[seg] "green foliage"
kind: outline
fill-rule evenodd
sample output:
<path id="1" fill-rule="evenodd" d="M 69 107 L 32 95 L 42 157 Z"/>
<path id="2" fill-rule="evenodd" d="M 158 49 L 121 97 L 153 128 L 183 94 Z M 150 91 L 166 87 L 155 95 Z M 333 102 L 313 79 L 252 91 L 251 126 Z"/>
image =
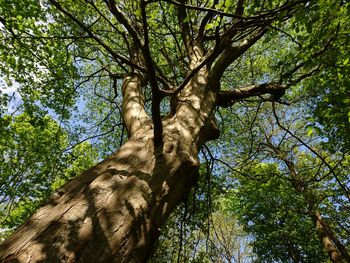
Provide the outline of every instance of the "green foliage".
<path id="1" fill-rule="evenodd" d="M 236 214 L 245 231 L 253 237 L 252 242 L 253 250 L 256 256 L 255 262 L 327 262 L 327 256 L 320 240 L 311 215 L 316 211 L 319 211 L 336 236 L 347 246 L 349 245 L 348 231 L 349 227 L 348 220 L 348 189 L 343 185 L 348 185 L 349 179 L 348 155 L 332 154 L 322 147 L 322 131 L 307 126 L 307 116 L 303 110 L 305 106 L 303 101 L 291 106 L 275 105 L 275 110 L 281 125 L 276 124 L 275 116 L 271 111 L 270 103 L 253 102 L 244 104 L 246 110 L 242 110 L 242 106 L 235 108 L 235 125 L 226 125 L 224 138 L 228 141 L 220 147 L 228 149 L 220 152 L 224 155 L 220 157 L 233 167 L 225 173 L 230 175 L 231 185 L 227 188 L 228 192 L 224 194 L 229 211 Z M 322 161 L 315 152 L 324 157 Z M 227 113 L 222 111 L 221 116 L 225 117 Z M 305 146 L 311 147 L 313 151 Z"/>
<path id="2" fill-rule="evenodd" d="M 23 95 L 22 99 L 28 107 L 34 102 L 40 101 L 41 104 L 55 110 L 59 114 L 65 117 L 68 117 L 67 107 L 72 105 L 74 96 L 72 89 L 74 81 L 76 77 L 76 70 L 73 64 L 73 58 L 67 57 L 67 48 L 68 42 L 61 34 L 62 27 L 57 25 L 53 20 L 54 14 L 39 4 L 40 1 L 1 1 L 0 6 L 0 14 L 2 25 L 0 32 L 1 39 L 0 42 L 0 72 L 1 76 L 6 82 L 7 86 L 17 87 L 20 83 L 19 93 Z M 57 39 L 50 35 L 58 35 Z"/>
<path id="3" fill-rule="evenodd" d="M 336 13 L 332 8 L 332 3 L 328 3 L 330 8 L 323 10 L 322 14 L 317 14 L 329 23 L 328 27 L 321 29 L 317 32 L 313 33 L 315 40 L 311 44 L 316 47 L 320 40 L 328 41 L 330 47 L 328 51 L 325 55 L 318 58 L 318 63 L 323 63 L 323 68 L 318 77 L 306 83 L 307 92 L 312 96 L 310 107 L 314 113 L 314 119 L 322 125 L 324 131 L 328 136 L 331 148 L 335 149 L 344 148 L 349 149 L 350 143 L 348 135 L 350 131 L 349 109 L 350 109 L 349 99 L 350 94 L 349 91 L 350 83 L 348 78 L 350 71 L 349 59 L 350 55 L 348 44 L 350 40 L 348 33 L 350 29 L 350 10 L 349 3 L 343 5 L 337 8 Z M 328 29 L 331 33 L 327 32 Z"/>
<path id="4" fill-rule="evenodd" d="M 229 210 L 221 196 L 225 182 L 218 176 L 210 175 L 210 163 L 203 162 L 200 171 L 202 175 L 196 187 L 192 189 L 186 200 L 171 214 L 166 223 L 161 230 L 161 236 L 157 242 L 155 252 L 149 261 L 150 263 L 163 262 L 189 262 L 193 263 L 212 262 L 230 262 L 240 259 L 242 263 L 246 263 L 250 262 L 254 256 L 249 241 L 249 237 L 238 223 L 235 213 Z"/>
<path id="5" fill-rule="evenodd" d="M 50 194 L 64 183 L 92 165 L 96 160 L 97 155 L 88 143 L 83 143 L 76 147 L 70 152 L 64 152 L 65 148 L 68 146 L 67 135 L 51 117 L 25 112 L 19 115 L 5 115 L 0 118 L 0 196 L 1 200 L 0 213 L 0 222 L 2 230 L 8 230 L 1 235 L 8 234 L 16 227 L 23 223 L 34 211 Z"/>
<path id="6" fill-rule="evenodd" d="M 47 1 L 30 0 L 16 1 L 0 0 L 0 76 L 2 85 L 17 91 L 23 103 L 24 113 L 8 115 L 8 95 L 0 93 L 0 221 L 4 229 L 12 229 L 20 224 L 50 193 L 93 163 L 98 157 L 103 157 L 117 148 L 125 139 L 120 109 L 121 103 L 121 78 L 133 68 L 112 56 L 113 52 L 129 60 L 129 52 L 133 44 L 130 36 L 108 9 L 104 1 L 66 0 L 58 1 L 66 11 L 90 30 L 91 34 Z M 186 241 L 180 256 L 186 262 L 215 262 L 222 259 L 223 253 L 211 222 L 228 232 L 233 229 L 232 239 L 245 235 L 232 214 L 237 214 L 247 233 L 251 234 L 258 262 L 290 262 L 295 250 L 301 259 L 308 262 L 323 262 L 325 256 L 315 232 L 313 224 L 307 214 L 308 201 L 292 184 L 283 158 L 295 161 L 300 172 L 300 180 L 308 185 L 308 193 L 345 244 L 349 245 L 349 207 L 344 190 L 326 165 L 289 134 L 280 129 L 265 102 L 272 100 L 269 94 L 239 102 L 227 109 L 216 111 L 223 133 L 220 143 L 210 143 L 213 154 L 231 166 L 231 170 L 224 166 L 215 165 L 211 187 L 202 184 L 190 201 L 196 201 L 197 213 L 183 226 L 183 208 L 175 213 L 165 228 L 154 260 L 176 261 L 180 245 L 175 239 L 182 224 Z M 282 101 L 291 104 L 289 112 L 277 107 L 282 124 L 323 155 L 343 184 L 349 186 L 350 112 L 350 48 L 350 2 L 331 0 L 307 1 L 290 14 L 283 7 L 284 1 L 244 1 L 243 17 L 260 17 L 273 8 L 282 9 L 269 17 L 274 21 L 266 24 L 269 30 L 264 37 L 233 63 L 225 73 L 220 85 L 222 90 L 231 90 L 240 86 L 270 82 L 282 83 L 290 85 Z M 166 1 L 149 1 L 146 11 L 150 52 L 158 73 L 168 79 L 171 85 L 178 86 L 188 74 L 188 59 L 178 20 L 178 6 Z M 205 37 L 199 39 L 207 50 L 214 48 L 217 42 L 215 37 L 236 23 L 232 17 L 188 8 L 183 22 L 187 23 L 195 38 L 204 17 L 208 18 L 203 28 Z M 115 1 L 144 40 L 140 1 Z M 210 8 L 233 15 L 239 0 L 204 1 L 189 1 L 205 8 Z M 279 141 L 284 154 L 279 154 L 265 147 L 267 142 L 276 146 Z M 232 45 L 239 45 L 246 32 L 240 32 L 232 39 Z M 150 104 L 150 88 L 145 87 L 147 111 Z M 168 113 L 170 103 L 163 101 L 161 112 Z M 98 147 L 98 153 L 87 143 L 78 143 L 85 140 Z M 67 153 L 63 149 L 79 144 Z M 303 99 L 307 99 L 298 104 L 292 104 Z M 229 249 L 238 250 L 233 244 Z M 59 119 L 62 127 L 54 120 Z"/>
<path id="7" fill-rule="evenodd" d="M 257 165 L 251 170 L 245 171 L 250 177 L 243 176 L 239 177 L 239 184 L 233 192 L 227 195 L 227 200 L 232 211 L 236 211 L 241 223 L 243 223 L 245 232 L 252 234 L 254 238 L 252 244 L 257 257 L 256 262 L 326 262 L 327 258 L 320 241 L 315 230 L 314 224 L 308 214 L 308 205 L 301 195 L 301 194 L 295 191 L 290 183 L 281 173 L 275 164 L 262 163 Z"/>

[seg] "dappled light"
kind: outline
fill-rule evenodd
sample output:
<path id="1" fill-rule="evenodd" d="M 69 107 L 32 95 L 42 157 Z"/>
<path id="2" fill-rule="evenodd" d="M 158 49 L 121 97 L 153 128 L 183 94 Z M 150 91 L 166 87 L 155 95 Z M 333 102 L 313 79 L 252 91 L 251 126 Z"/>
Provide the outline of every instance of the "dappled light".
<path id="1" fill-rule="evenodd" d="M 264 262 L 350 262 L 350 179 L 349 172 L 350 154 L 350 90 L 350 3 L 343 1 L 272 0 L 264 1 L 230 0 L 120 0 L 38 0 L 15 1 L 0 0 L 0 242 L 0 262 L 70 262 L 163 263 L 230 262 L 241 263 Z"/>

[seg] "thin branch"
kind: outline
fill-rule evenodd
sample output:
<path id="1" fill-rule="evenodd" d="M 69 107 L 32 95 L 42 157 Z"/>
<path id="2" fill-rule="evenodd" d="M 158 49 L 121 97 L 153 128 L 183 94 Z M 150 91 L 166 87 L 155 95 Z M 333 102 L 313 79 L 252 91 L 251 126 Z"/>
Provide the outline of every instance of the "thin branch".
<path id="1" fill-rule="evenodd" d="M 149 81 L 151 87 L 152 93 L 152 108 L 151 106 L 153 124 L 154 140 L 154 145 L 155 147 L 163 145 L 163 130 L 160 110 L 161 96 L 160 89 L 159 89 L 156 75 L 155 71 L 155 67 L 152 58 L 149 46 L 148 28 L 146 10 L 146 2 L 143 0 L 141 0 L 141 10 L 143 27 L 144 35 L 144 44 L 142 48 L 143 56 L 144 54 L 145 64 L 147 69 Z"/>
<path id="2" fill-rule="evenodd" d="M 131 36 L 137 46 L 140 48 L 145 44 L 142 39 L 139 35 L 137 30 L 133 25 L 132 21 L 122 12 L 116 4 L 114 0 L 104 0 L 104 1 L 111 12 L 117 20 L 119 22 L 123 25 Z"/>
<path id="3" fill-rule="evenodd" d="M 282 5 L 281 6 L 269 11 L 260 13 L 260 14 L 247 17 L 244 17 L 237 14 L 233 14 L 229 13 L 213 8 L 211 8 L 199 6 L 188 4 L 186 4 L 181 1 L 169 0 L 156 0 L 150 2 L 154 2 L 163 1 L 179 6 L 203 12 L 210 12 L 215 14 L 224 16 L 229 17 L 238 18 L 242 20 L 253 20 L 265 18 L 276 14 L 285 10 L 288 10 L 294 6 L 298 5 L 302 3 L 306 3 L 309 2 L 305 0 L 293 1 L 291 4 L 288 0 Z"/>
<path id="4" fill-rule="evenodd" d="M 254 44 L 267 32 L 267 27 L 263 26 L 262 24 L 263 27 L 259 30 L 251 37 L 249 39 L 245 39 L 240 45 L 236 46 L 232 46 L 224 47 L 225 49 L 224 50 L 216 62 L 212 69 L 212 75 L 216 77 L 215 78 L 214 82 L 220 83 L 219 82 L 224 72 L 231 64 L 231 63 L 239 57 Z"/>
<path id="5" fill-rule="evenodd" d="M 305 73 L 301 75 L 297 78 L 296 79 L 292 79 L 287 85 L 288 87 L 296 84 L 300 82 L 306 78 L 313 76 L 316 72 L 320 71 L 322 65 L 317 65 L 316 67 L 308 72 Z"/>
<path id="6" fill-rule="evenodd" d="M 65 9 L 55 0 L 49 0 L 49 2 L 65 15 L 67 16 L 79 26 L 93 39 L 105 49 L 114 58 L 118 61 L 119 60 L 123 63 L 124 63 L 132 67 L 140 70 L 144 72 L 146 70 L 145 69 L 136 64 L 132 62 L 127 58 L 119 54 L 113 50 L 105 43 L 90 30 L 91 29 Z"/>
<path id="7" fill-rule="evenodd" d="M 333 37 L 332 37 L 326 42 L 322 48 L 311 55 L 310 58 L 316 58 L 320 56 L 326 52 L 331 45 L 331 44 L 336 38 L 339 30 L 339 26 L 338 26 L 336 31 Z M 281 74 L 279 82 L 282 83 L 283 80 L 286 79 L 290 78 L 292 75 L 304 66 L 305 66 L 307 61 L 303 61 L 299 63 L 295 66 L 295 67 L 288 71 L 288 72 Z M 294 83 L 296 82 L 294 81 L 293 81 Z"/>
<path id="8" fill-rule="evenodd" d="M 199 27 L 197 39 L 200 41 L 202 40 L 204 35 L 205 27 L 210 20 L 214 16 L 214 12 L 207 12 L 207 13 L 203 18 L 200 24 L 200 27 Z M 218 0 L 216 0 L 213 2 L 212 9 L 218 2 Z"/>
<path id="9" fill-rule="evenodd" d="M 244 10 L 244 0 L 238 0 L 236 7 L 235 14 L 236 15 L 242 17 Z"/>
<path id="10" fill-rule="evenodd" d="M 181 35 L 187 51 L 188 56 L 191 60 L 191 58 L 194 52 L 194 47 L 193 40 L 191 34 L 190 27 L 188 21 L 186 21 L 188 15 L 184 6 L 185 4 L 184 5 L 185 0 L 179 0 L 182 2 L 181 3 L 178 7 L 178 21 L 181 31 Z"/>
<path id="11" fill-rule="evenodd" d="M 279 118 L 277 114 L 275 105 L 276 104 L 272 103 L 273 113 L 276 120 L 277 125 L 283 130 L 287 132 L 290 135 L 297 140 L 304 146 L 319 158 L 327 167 L 329 169 L 339 185 L 344 192 L 349 201 L 350 201 L 350 192 L 348 186 L 342 183 L 338 176 L 336 174 L 333 167 L 326 161 L 324 157 L 317 152 L 317 151 L 312 148 L 300 138 L 294 134 L 286 128 L 280 123 Z"/>
<path id="12" fill-rule="evenodd" d="M 270 25 L 271 28 L 282 33 L 283 34 L 288 36 L 291 40 L 293 42 L 301 49 L 303 49 L 302 45 L 290 34 L 287 32 L 279 28 L 272 25 Z"/>
<path id="13" fill-rule="evenodd" d="M 114 132 L 116 126 L 123 125 L 122 123 L 118 123 L 114 125 L 113 124 L 112 128 L 107 131 L 103 133 L 97 134 L 99 135 L 94 135 L 87 137 L 84 139 L 65 149 L 60 152 L 64 153 L 62 152 L 68 152 L 74 148 L 78 145 L 79 145 L 89 140 L 103 136 L 104 136 L 113 132 Z"/>

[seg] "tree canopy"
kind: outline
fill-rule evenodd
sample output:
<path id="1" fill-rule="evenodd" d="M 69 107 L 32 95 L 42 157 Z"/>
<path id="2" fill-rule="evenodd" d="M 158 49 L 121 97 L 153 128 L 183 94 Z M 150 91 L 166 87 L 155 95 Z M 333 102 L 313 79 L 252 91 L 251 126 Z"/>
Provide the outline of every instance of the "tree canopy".
<path id="1" fill-rule="evenodd" d="M 46 116 L 32 116 L 25 112 L 15 116 L 8 114 L 1 118 L 1 145 L 0 149 L 1 155 L 0 169 L 1 173 L 1 201 L 0 216 L 1 226 L 4 236 L 9 231 L 22 224 L 24 220 L 28 218 L 38 206 L 43 201 L 55 190 L 68 180 L 94 164 L 97 158 L 96 152 L 86 143 L 81 144 L 74 148 L 73 152 L 64 152 L 68 144 L 68 134 L 61 130 L 57 122 Z"/>
<path id="2" fill-rule="evenodd" d="M 179 196 L 166 202 L 170 208 L 157 208 L 160 226 L 174 209 L 162 231 L 151 262 L 226 262 L 320 262 L 349 260 L 350 178 L 349 174 L 350 124 L 350 2 L 337 0 L 264 0 L 143 0 L 139 1 L 89 0 L 0 0 L 0 200 L 0 230 L 11 230 L 23 223 L 54 191 L 70 181 L 97 161 L 103 161 L 96 169 L 113 158 L 108 156 L 118 149 L 121 156 L 126 150 L 129 157 L 120 161 L 126 168 L 120 176 L 135 174 L 143 180 L 149 173 L 157 184 L 147 196 L 166 192 L 158 183 L 168 184 Z M 154 168 L 142 168 L 147 162 L 138 162 L 136 170 L 127 170 L 145 156 L 156 159 Z M 128 146 L 127 142 L 142 143 L 150 128 L 154 146 Z M 159 174 L 179 174 L 189 174 L 177 180 L 163 179 Z M 175 160 L 167 166 L 161 162 L 169 159 L 167 153 Z M 112 169 L 108 168 L 97 177 L 104 178 Z M 151 240 L 159 235 L 158 224 Z M 105 190 L 94 190 L 92 195 Z"/>

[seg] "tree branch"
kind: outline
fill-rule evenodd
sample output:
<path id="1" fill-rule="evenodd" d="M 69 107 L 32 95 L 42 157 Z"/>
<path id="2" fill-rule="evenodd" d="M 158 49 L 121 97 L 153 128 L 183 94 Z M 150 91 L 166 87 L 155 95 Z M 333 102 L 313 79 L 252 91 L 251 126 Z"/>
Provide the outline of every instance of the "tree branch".
<path id="1" fill-rule="evenodd" d="M 132 67 L 140 70 L 144 72 L 146 70 L 145 69 L 137 65 L 132 62 L 127 58 L 119 54 L 113 50 L 105 43 L 92 32 L 88 26 L 87 26 L 74 16 L 66 10 L 55 0 L 49 0 L 49 2 L 65 15 L 68 17 L 84 30 L 87 34 L 99 44 L 115 59 L 121 61 L 121 63 L 124 63 Z"/>
<path id="2" fill-rule="evenodd" d="M 280 6 L 275 8 L 275 9 L 264 12 L 259 13 L 259 14 L 246 17 L 239 15 L 238 15 L 241 11 L 236 9 L 237 12 L 238 10 L 238 14 L 234 14 L 225 12 L 214 8 L 210 8 L 206 7 L 183 3 L 183 1 L 167 0 L 156 0 L 151 2 L 154 2 L 163 1 L 174 4 L 175 5 L 185 7 L 185 8 L 199 11 L 204 12 L 210 12 L 215 14 L 224 16 L 229 17 L 238 18 L 244 20 L 253 20 L 262 19 L 277 14 L 282 11 L 286 10 L 290 10 L 291 8 L 295 6 L 303 3 L 307 3 L 309 1 L 304 0 L 292 1 L 287 1 L 283 4 Z"/>
<path id="3" fill-rule="evenodd" d="M 116 4 L 114 0 L 104 0 L 107 6 L 111 12 L 117 20 L 120 23 L 125 27 L 127 31 L 130 35 L 135 43 L 141 49 L 143 45 L 144 47 L 144 43 L 139 35 L 132 22 L 119 8 Z"/>
<path id="4" fill-rule="evenodd" d="M 316 67 L 308 72 L 305 73 L 299 76 L 298 78 L 290 80 L 288 84 L 286 85 L 290 86 L 294 85 L 300 82 L 306 78 L 313 76 L 316 72 L 320 71 L 320 68 L 323 66 L 321 65 L 317 65 Z"/>
<path id="5" fill-rule="evenodd" d="M 228 91 L 220 91 L 218 95 L 217 105 L 223 107 L 227 107 L 231 106 L 236 102 L 249 97 L 258 96 L 266 94 L 271 94 L 274 98 L 279 97 L 284 94 L 285 90 L 287 87 L 286 85 L 275 83 L 266 83 L 262 84 L 251 85 L 247 86 Z"/>
<path id="6" fill-rule="evenodd" d="M 231 63 L 239 57 L 255 43 L 268 31 L 267 27 L 264 27 L 257 32 L 249 39 L 242 41 L 240 45 L 236 46 L 230 46 L 226 47 L 214 65 L 212 69 L 212 73 L 213 79 L 214 82 L 219 83 L 220 80 L 225 70 L 229 67 Z"/>
<path id="7" fill-rule="evenodd" d="M 326 166 L 333 175 L 336 181 L 340 187 L 344 192 L 346 197 L 350 202 L 350 190 L 348 186 L 341 181 L 334 170 L 334 169 L 326 160 L 323 156 L 314 149 L 311 147 L 300 138 L 286 128 L 281 124 L 278 116 L 276 110 L 275 104 L 273 102 L 272 104 L 273 112 L 276 122 L 279 127 L 290 135 L 298 141 L 309 150 L 319 158 Z"/>
<path id="8" fill-rule="evenodd" d="M 148 27 L 147 23 L 146 8 L 146 2 L 143 0 L 141 0 L 141 10 L 143 27 L 144 35 L 144 44 L 141 48 L 144 56 L 145 61 L 144 62 L 146 66 L 148 74 L 149 82 L 151 87 L 152 93 L 152 107 L 151 107 L 153 123 L 154 133 L 154 145 L 155 147 L 159 146 L 163 144 L 163 132 L 161 116 L 160 111 L 161 95 L 160 90 L 158 86 L 157 78 L 154 65 L 149 46 Z"/>
<path id="9" fill-rule="evenodd" d="M 244 10 L 244 0 L 238 0 L 238 2 L 236 6 L 235 15 L 238 16 L 242 17 Z"/>
<path id="10" fill-rule="evenodd" d="M 338 24 L 337 30 L 334 35 L 334 36 L 329 39 L 320 50 L 317 51 L 310 56 L 310 58 L 314 58 L 313 59 L 323 55 L 331 46 L 332 40 L 333 42 L 336 38 L 338 33 L 339 27 L 339 25 Z M 288 79 L 292 77 L 292 75 L 300 69 L 307 64 L 307 61 L 302 61 L 299 63 L 293 68 L 287 72 L 281 74 L 279 82 L 280 82 L 281 84 L 284 79 Z M 300 81 L 305 78 L 305 77 L 301 77 L 299 81 L 293 80 L 290 82 L 295 83 L 296 83 Z M 322 65 L 318 65 L 312 71 L 319 68 Z M 306 76 L 306 77 L 311 75 L 313 74 L 310 74 Z"/>
<path id="11" fill-rule="evenodd" d="M 139 73 L 129 73 L 124 79 L 122 87 L 123 100 L 122 105 L 122 112 L 125 124 L 127 131 L 129 137 L 133 136 L 141 127 L 145 127 L 147 124 L 151 125 L 152 121 L 146 112 L 144 108 L 144 97 L 141 91 L 142 80 L 143 76 Z"/>
<path id="12" fill-rule="evenodd" d="M 207 12 L 207 13 L 203 18 L 200 25 L 198 32 L 197 40 L 198 39 L 200 42 L 204 36 L 205 27 L 206 25 L 214 15 L 214 12 Z M 213 2 L 212 9 L 218 2 L 218 0 L 216 0 Z"/>
<path id="13" fill-rule="evenodd" d="M 180 27 L 181 33 L 181 34 L 185 47 L 187 51 L 188 56 L 192 61 L 192 57 L 194 53 L 194 45 L 190 30 L 190 27 L 188 21 L 186 21 L 187 15 L 186 9 L 184 5 L 185 4 L 185 0 L 179 0 L 181 1 L 181 3 L 178 7 L 178 22 Z"/>

